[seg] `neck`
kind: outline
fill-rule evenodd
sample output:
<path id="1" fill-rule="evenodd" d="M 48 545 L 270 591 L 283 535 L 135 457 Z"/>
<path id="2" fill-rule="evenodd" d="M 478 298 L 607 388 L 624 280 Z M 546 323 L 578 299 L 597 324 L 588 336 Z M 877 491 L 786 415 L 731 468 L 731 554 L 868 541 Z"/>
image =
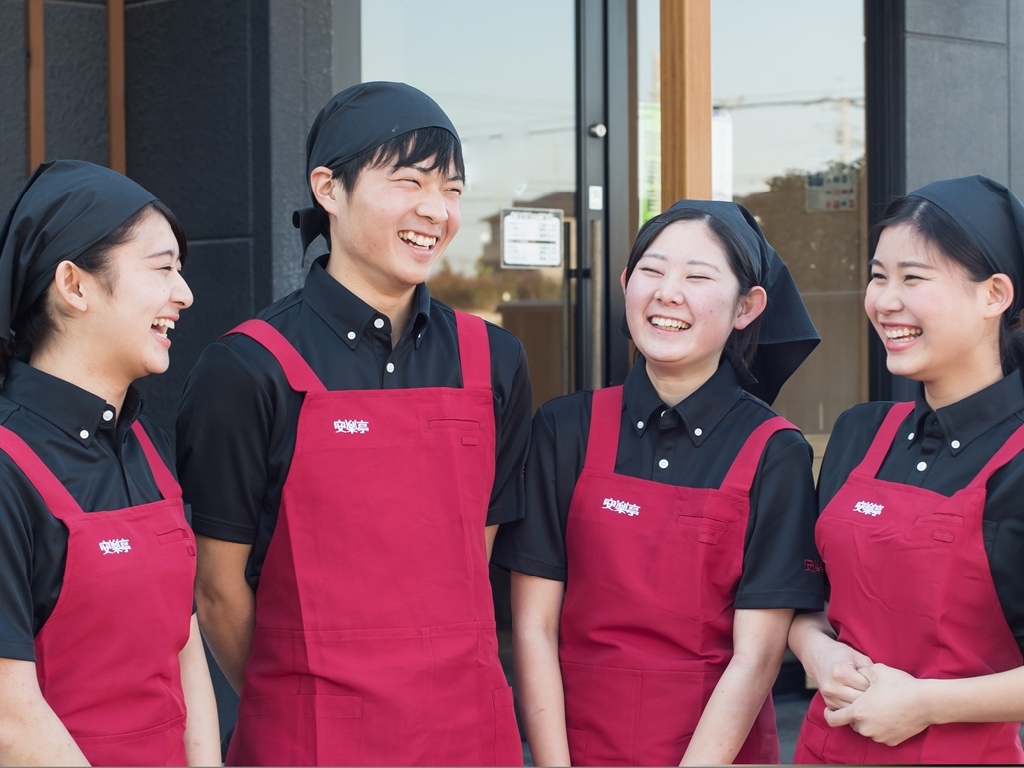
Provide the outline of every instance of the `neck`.
<path id="1" fill-rule="evenodd" d="M 333 250 L 324 271 L 360 299 L 379 312 L 387 316 L 391 322 L 393 343 L 400 338 L 410 320 L 416 286 L 409 287 L 403 286 L 386 287 L 372 281 L 360 272 L 353 270 L 344 258 Z"/>
<path id="2" fill-rule="evenodd" d="M 663 402 L 669 406 L 674 406 L 689 396 L 698 389 L 712 377 L 717 369 L 718 361 L 716 360 L 713 365 L 687 369 L 683 372 L 666 370 L 646 360 L 646 370 L 649 378 L 655 390 Z"/>
<path id="3" fill-rule="evenodd" d="M 120 414 L 130 381 L 119 381 L 105 372 L 102 355 L 90 354 L 88 345 L 66 344 L 49 345 L 31 355 L 29 365 L 50 375 L 68 382 L 103 399 L 107 403 L 114 406 L 116 413 Z"/>
<path id="4" fill-rule="evenodd" d="M 934 410 L 951 405 L 979 392 L 1001 380 L 1004 376 L 1001 365 L 997 364 L 986 369 L 972 371 L 965 375 L 952 377 L 923 383 L 925 399 L 929 406 Z"/>

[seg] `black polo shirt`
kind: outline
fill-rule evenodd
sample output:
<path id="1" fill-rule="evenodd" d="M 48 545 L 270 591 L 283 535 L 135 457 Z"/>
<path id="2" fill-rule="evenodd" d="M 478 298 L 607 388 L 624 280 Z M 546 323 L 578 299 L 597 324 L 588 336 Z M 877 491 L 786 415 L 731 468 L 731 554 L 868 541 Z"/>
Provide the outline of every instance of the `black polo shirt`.
<path id="1" fill-rule="evenodd" d="M 120 416 L 103 399 L 19 361 L 12 361 L 0 398 L 0 423 L 21 437 L 60 480 L 85 512 L 121 509 L 162 499 L 142 447 L 130 429 L 143 408 L 141 398 L 129 388 Z M 35 661 L 34 638 L 51 614 L 63 584 L 68 534 L 66 526 L 53 516 L 34 487 L 6 453 L 0 452 L 0 653 L 1 658 Z M 173 469 L 172 452 L 168 437 L 145 417 L 142 423 L 166 463 Z"/>
<path id="2" fill-rule="evenodd" d="M 642 361 L 632 368 L 624 384 L 623 409 L 615 472 L 627 476 L 693 488 L 719 488 L 744 443 L 755 428 L 775 415 L 767 405 L 742 390 L 731 364 L 723 362 L 713 376 L 695 392 L 672 408 L 664 404 L 656 393 Z M 801 434 L 790 429 L 773 435 L 765 448 L 750 492 L 751 506 L 746 535 L 742 575 L 734 607 L 744 609 L 790 608 L 821 611 L 823 586 L 813 532 L 816 514 L 812 470 L 812 450 Z M 544 404 L 534 418 L 530 453 L 526 468 L 527 518 L 500 530 L 491 560 L 506 569 L 563 582 L 567 576 L 565 533 L 571 499 L 583 467 L 590 427 L 592 392 L 583 391 Z"/>
<path id="3" fill-rule="evenodd" d="M 878 474 L 879 479 L 925 488 L 948 497 L 967 486 L 1016 429 L 1024 423 L 1024 385 L 1017 370 L 996 383 L 950 406 L 933 411 L 924 399 L 923 387 L 919 387 L 914 411 L 903 421 Z M 1024 474 L 1024 452 L 990 477 L 983 515 L 983 536 L 996 591 L 1008 623 L 1024 653 Z M 863 458 L 892 403 L 872 402 L 849 409 L 837 420 L 825 454 L 819 478 L 819 507 L 824 508 Z"/>
<path id="4" fill-rule="evenodd" d="M 277 519 L 282 492 L 291 463 L 303 396 L 290 387 L 279 363 L 262 345 L 248 337 L 234 333 L 208 346 L 187 379 L 177 423 L 177 456 L 184 496 L 192 507 L 194 532 L 216 539 L 253 545 L 245 576 L 255 590 Z M 463 386 L 454 311 L 430 297 L 426 284 L 416 287 L 411 318 L 396 346 L 392 348 L 390 319 L 355 296 L 325 271 L 326 255 L 313 263 L 303 287 L 258 313 L 294 346 L 328 390 L 365 390 Z M 486 525 L 505 523 L 523 516 L 522 470 L 528 443 L 531 391 L 525 353 L 517 338 L 499 327 L 488 324 L 496 430 L 496 471 Z M 403 469 L 399 466 L 382 466 L 378 477 L 350 477 L 350 483 L 387 482 Z M 325 472 L 345 471 L 337 467 L 324 467 Z"/>

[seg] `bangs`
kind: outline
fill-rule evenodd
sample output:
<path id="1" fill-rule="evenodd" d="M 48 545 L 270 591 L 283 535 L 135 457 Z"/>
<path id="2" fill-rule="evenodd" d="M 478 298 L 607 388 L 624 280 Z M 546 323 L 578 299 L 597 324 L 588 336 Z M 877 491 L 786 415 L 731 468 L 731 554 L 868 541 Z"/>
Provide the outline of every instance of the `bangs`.
<path id="1" fill-rule="evenodd" d="M 371 163 L 372 167 L 386 167 L 397 168 L 415 166 L 423 167 L 429 171 L 450 171 L 452 176 L 461 179 L 466 178 L 460 141 L 448 130 L 438 127 L 430 127 L 416 130 L 388 141 L 375 150 Z M 421 165 L 428 160 L 433 160 L 429 166 Z"/>

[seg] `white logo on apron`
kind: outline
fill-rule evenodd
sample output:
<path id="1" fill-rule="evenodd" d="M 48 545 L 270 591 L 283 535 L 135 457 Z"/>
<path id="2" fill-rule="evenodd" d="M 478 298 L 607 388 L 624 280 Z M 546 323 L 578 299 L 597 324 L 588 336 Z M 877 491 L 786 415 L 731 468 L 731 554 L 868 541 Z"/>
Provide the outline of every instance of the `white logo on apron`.
<path id="1" fill-rule="evenodd" d="M 854 507 L 854 511 L 862 513 L 866 515 L 877 516 L 881 513 L 884 508 L 884 505 L 866 501 L 858 501 Z"/>
<path id="2" fill-rule="evenodd" d="M 602 508 L 629 516 L 638 516 L 641 506 L 627 502 L 610 498 L 606 498 L 603 502 Z"/>
<path id="3" fill-rule="evenodd" d="M 369 429 L 368 421 L 362 420 L 339 419 L 335 421 L 333 425 L 337 434 L 360 434 L 367 433 Z"/>
<path id="4" fill-rule="evenodd" d="M 131 551 L 131 547 L 128 538 L 122 539 L 112 539 L 99 542 L 99 547 L 103 555 L 125 553 Z"/>

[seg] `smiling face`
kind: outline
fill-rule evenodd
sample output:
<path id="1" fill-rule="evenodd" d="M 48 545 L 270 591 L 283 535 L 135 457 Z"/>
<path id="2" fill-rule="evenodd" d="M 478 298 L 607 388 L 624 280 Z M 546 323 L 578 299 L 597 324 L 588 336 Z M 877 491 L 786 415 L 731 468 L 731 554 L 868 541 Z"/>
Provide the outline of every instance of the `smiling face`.
<path id="1" fill-rule="evenodd" d="M 964 268 L 952 260 L 909 224 L 886 227 L 881 233 L 871 266 L 871 276 L 864 299 L 865 310 L 887 351 L 887 366 L 890 372 L 924 383 L 930 402 L 938 408 L 936 400 L 946 402 L 965 396 L 1001 378 L 1002 372 L 999 356 L 999 321 L 1009 302 L 998 290 L 1003 274 L 978 282 L 972 281 Z"/>
<path id="2" fill-rule="evenodd" d="M 627 282 L 625 271 L 622 276 L 629 330 L 653 377 L 704 382 L 713 374 L 733 330 L 747 327 L 764 309 L 764 290 L 756 286 L 746 297 L 740 297 L 738 279 L 732 271 L 724 248 L 704 222 L 685 219 L 666 226 L 639 258 Z"/>
<path id="3" fill-rule="evenodd" d="M 464 180 L 449 168 L 430 169 L 431 159 L 408 167 L 367 167 L 362 170 L 349 193 L 336 179 L 329 183 L 330 195 L 320 200 L 331 215 L 332 251 L 329 271 L 338 270 L 344 284 L 375 307 L 377 296 L 393 299 L 410 295 L 413 289 L 428 278 L 432 268 L 456 234 L 461 224 L 460 203 Z"/>
<path id="4" fill-rule="evenodd" d="M 131 381 L 151 373 L 160 373 L 168 369 L 170 341 L 168 331 L 173 329 L 181 311 L 192 304 L 193 296 L 180 272 L 181 266 L 178 244 L 167 220 L 159 212 L 151 211 L 139 221 L 130 240 L 109 251 L 109 273 L 104 277 L 86 275 L 84 279 L 90 281 L 88 313 L 89 337 L 96 341 L 93 353 L 111 377 Z"/>

